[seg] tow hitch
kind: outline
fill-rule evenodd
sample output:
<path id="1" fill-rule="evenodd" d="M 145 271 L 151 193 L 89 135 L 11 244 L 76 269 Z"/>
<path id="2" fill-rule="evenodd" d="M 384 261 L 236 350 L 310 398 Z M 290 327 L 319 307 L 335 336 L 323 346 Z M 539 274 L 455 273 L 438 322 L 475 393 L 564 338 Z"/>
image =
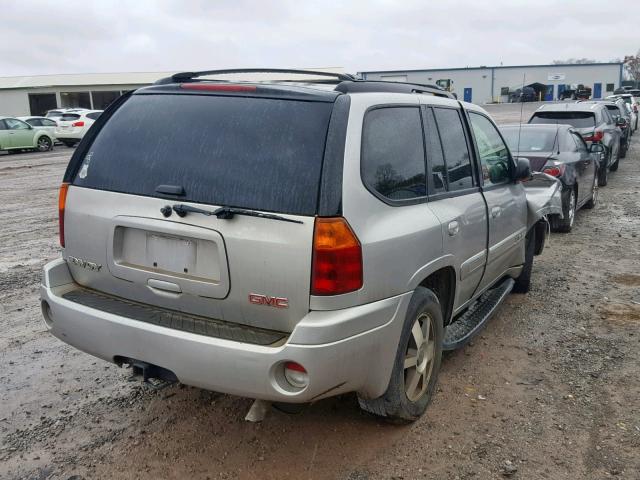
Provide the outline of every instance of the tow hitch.
<path id="1" fill-rule="evenodd" d="M 116 358 L 116 362 L 121 368 L 125 364 L 132 368 L 132 374 L 130 379 L 134 380 L 141 377 L 143 382 L 149 385 L 153 388 L 158 389 L 164 388 L 179 381 L 174 373 L 169 370 L 159 366 L 135 359 L 119 357 L 120 358 Z"/>

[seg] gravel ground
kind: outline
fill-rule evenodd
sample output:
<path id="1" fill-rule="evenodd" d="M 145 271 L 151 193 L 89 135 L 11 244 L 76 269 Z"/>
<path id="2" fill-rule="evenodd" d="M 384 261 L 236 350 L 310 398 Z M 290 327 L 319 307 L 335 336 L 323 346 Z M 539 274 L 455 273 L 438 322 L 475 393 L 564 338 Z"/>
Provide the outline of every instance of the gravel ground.
<path id="1" fill-rule="evenodd" d="M 445 356 L 437 394 L 426 415 L 412 426 L 391 426 L 359 411 L 354 395 L 321 401 L 291 416 L 273 410 L 260 425 L 243 421 L 251 400 L 175 385 L 158 391 L 129 379 L 129 372 L 70 348 L 47 333 L 40 319 L 38 288 L 41 266 L 58 255 L 56 192 L 71 151 L 61 146 L 48 154 L 0 154 L 0 304 L 0 478 L 61 479 L 125 478 L 130 479 L 183 478 L 260 479 L 493 479 L 640 478 L 640 241 L 640 141 L 612 175 L 595 210 L 578 212 L 573 233 L 553 235 L 543 254 L 535 259 L 532 291 L 526 296 L 511 295 L 481 335 L 471 345 Z M 501 123 L 518 122 L 520 105 L 489 106 L 488 110 Z M 526 120 L 535 104 L 526 104 L 522 116 Z"/>

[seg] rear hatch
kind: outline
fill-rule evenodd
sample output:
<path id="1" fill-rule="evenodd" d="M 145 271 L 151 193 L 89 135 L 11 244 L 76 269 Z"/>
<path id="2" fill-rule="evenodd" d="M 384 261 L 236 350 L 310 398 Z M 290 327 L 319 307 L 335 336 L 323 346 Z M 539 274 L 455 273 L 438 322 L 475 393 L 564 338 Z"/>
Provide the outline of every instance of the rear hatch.
<path id="1" fill-rule="evenodd" d="M 546 112 L 535 112 L 528 123 L 535 124 L 567 124 L 575 127 L 583 137 L 588 138 L 593 136 L 596 126 L 596 121 L 594 112 L 586 111 L 550 111 Z"/>
<path id="2" fill-rule="evenodd" d="M 226 321 L 289 332 L 308 311 L 314 217 L 317 212 L 322 160 L 333 102 L 223 95 L 167 93 L 135 93 L 116 111 L 77 160 L 77 170 L 69 187 L 65 215 L 65 254 L 73 276 L 80 285 L 134 301 Z M 266 218 L 237 214 L 207 215 L 224 206 L 268 214 Z"/>
<path id="3" fill-rule="evenodd" d="M 82 130 L 84 126 L 84 123 L 81 119 L 81 115 L 74 113 L 63 113 L 60 117 L 56 117 L 57 124 L 56 131 L 57 135 L 65 136 L 63 135 L 71 136 L 75 134 L 79 134 Z"/>
<path id="4" fill-rule="evenodd" d="M 523 126 L 519 127 L 505 127 L 502 131 L 504 137 L 510 149 L 515 156 L 529 159 L 532 171 L 541 172 L 545 164 L 554 154 L 557 149 L 558 135 L 558 131 L 557 127 L 552 129 L 541 127 L 532 127 Z"/>

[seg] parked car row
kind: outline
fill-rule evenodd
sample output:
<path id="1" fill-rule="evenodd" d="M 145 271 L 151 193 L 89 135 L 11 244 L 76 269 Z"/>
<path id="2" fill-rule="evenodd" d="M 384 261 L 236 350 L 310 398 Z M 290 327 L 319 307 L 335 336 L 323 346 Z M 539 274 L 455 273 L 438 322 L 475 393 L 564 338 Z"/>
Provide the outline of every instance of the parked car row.
<path id="1" fill-rule="evenodd" d="M 61 143 L 71 148 L 82 139 L 90 127 L 101 114 L 102 110 L 72 109 L 59 109 L 50 111 L 44 116 L 0 117 L 0 150 L 12 151 L 29 150 L 47 151 L 52 149 L 56 143 Z"/>
<path id="2" fill-rule="evenodd" d="M 528 158 L 533 171 L 543 172 L 559 179 L 562 183 L 562 213 L 549 216 L 552 229 L 558 232 L 570 232 L 573 226 L 576 211 L 581 208 L 593 209 L 597 202 L 598 188 L 607 185 L 609 172 L 618 170 L 620 160 L 625 157 L 634 131 L 637 127 L 637 105 L 635 97 L 628 95 L 629 102 L 621 95 L 615 95 L 603 100 L 580 100 L 574 103 L 545 104 L 538 108 L 530 118 L 528 124 L 503 126 L 502 132 L 514 155 Z"/>

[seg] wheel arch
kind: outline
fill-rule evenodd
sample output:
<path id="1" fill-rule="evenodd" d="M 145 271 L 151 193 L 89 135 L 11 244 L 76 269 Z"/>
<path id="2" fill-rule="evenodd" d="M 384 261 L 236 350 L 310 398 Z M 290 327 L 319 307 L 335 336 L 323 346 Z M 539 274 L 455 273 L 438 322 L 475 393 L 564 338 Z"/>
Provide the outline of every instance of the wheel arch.
<path id="1" fill-rule="evenodd" d="M 441 306 L 444 321 L 445 325 L 449 323 L 452 315 L 456 289 L 456 270 L 451 266 L 445 266 L 435 271 L 422 280 L 418 285 L 430 289 L 437 296 Z"/>

